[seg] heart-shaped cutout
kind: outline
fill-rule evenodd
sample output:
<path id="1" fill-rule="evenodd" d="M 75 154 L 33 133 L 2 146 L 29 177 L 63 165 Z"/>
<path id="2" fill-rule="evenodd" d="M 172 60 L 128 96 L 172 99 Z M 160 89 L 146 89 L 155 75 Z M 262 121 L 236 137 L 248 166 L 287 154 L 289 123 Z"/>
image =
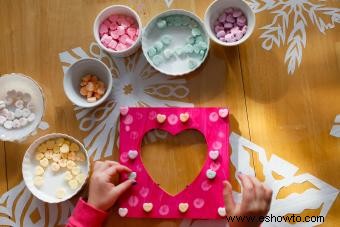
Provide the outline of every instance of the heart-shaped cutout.
<path id="1" fill-rule="evenodd" d="M 182 191 L 196 178 L 201 171 L 207 155 L 207 145 L 204 136 L 197 130 L 190 129 L 183 131 L 176 135 L 172 135 L 167 132 L 160 130 L 153 130 L 146 134 L 143 139 L 141 151 L 141 157 L 146 170 L 153 180 L 166 192 L 171 195 L 175 195 Z"/>

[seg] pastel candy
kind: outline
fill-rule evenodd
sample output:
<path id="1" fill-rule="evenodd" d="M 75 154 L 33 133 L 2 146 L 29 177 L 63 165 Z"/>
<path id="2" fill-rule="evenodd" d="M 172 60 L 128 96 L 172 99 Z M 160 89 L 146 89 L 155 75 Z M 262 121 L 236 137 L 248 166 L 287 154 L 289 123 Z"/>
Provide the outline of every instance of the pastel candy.
<path id="1" fill-rule="evenodd" d="M 109 27 L 110 30 L 112 31 L 117 30 L 118 25 L 114 22 L 115 23 L 111 23 Z"/>
<path id="2" fill-rule="evenodd" d="M 6 103 L 2 100 L 0 100 L 0 110 L 4 109 L 6 107 Z"/>
<path id="3" fill-rule="evenodd" d="M 119 35 L 121 35 L 125 34 L 125 27 L 123 26 L 118 26 L 117 29 Z"/>
<path id="4" fill-rule="evenodd" d="M 229 33 L 227 35 L 226 33 L 225 40 L 228 42 L 234 42 L 235 40 L 233 34 Z"/>
<path id="5" fill-rule="evenodd" d="M 192 31 L 192 35 L 195 37 L 201 35 L 201 33 L 200 29 L 196 28 L 193 28 Z"/>
<path id="6" fill-rule="evenodd" d="M 195 39 L 195 38 L 191 36 L 187 38 L 187 43 L 192 44 L 194 44 L 196 40 Z"/>
<path id="7" fill-rule="evenodd" d="M 129 37 L 132 38 L 135 36 L 136 36 L 137 32 L 137 29 L 131 27 L 127 29 L 126 32 Z"/>
<path id="8" fill-rule="evenodd" d="M 152 48 L 149 48 L 148 52 L 147 52 L 149 57 L 152 57 L 156 55 L 157 51 L 154 47 L 150 47 Z"/>
<path id="9" fill-rule="evenodd" d="M 128 154 L 129 159 L 134 160 L 138 155 L 138 151 L 134 150 L 130 150 L 129 149 Z"/>
<path id="10" fill-rule="evenodd" d="M 216 34 L 218 32 L 225 29 L 224 28 L 224 27 L 219 25 L 217 25 L 217 27 L 216 25 L 214 29 Z"/>
<path id="11" fill-rule="evenodd" d="M 193 69 L 197 67 L 197 63 L 193 60 L 189 60 L 188 65 L 190 69 Z"/>
<path id="12" fill-rule="evenodd" d="M 224 28 L 229 29 L 233 27 L 233 24 L 231 23 L 225 23 L 224 26 Z"/>
<path id="13" fill-rule="evenodd" d="M 185 44 L 184 50 L 185 52 L 191 54 L 189 53 L 193 53 L 194 49 L 192 45 L 191 44 L 187 44 L 186 46 Z"/>
<path id="14" fill-rule="evenodd" d="M 0 125 L 3 125 L 7 119 L 7 118 L 1 115 L 0 116 Z"/>
<path id="15" fill-rule="evenodd" d="M 152 59 L 153 63 L 157 66 L 161 64 L 162 62 L 163 64 L 163 58 L 159 55 L 155 55 Z"/>
<path id="16" fill-rule="evenodd" d="M 218 38 L 223 37 L 226 35 L 224 30 L 220 30 L 222 31 L 219 31 L 216 35 Z"/>
<path id="17" fill-rule="evenodd" d="M 233 15 L 229 15 L 226 17 L 226 21 L 230 23 L 235 23 L 235 17 L 234 19 Z"/>
<path id="18" fill-rule="evenodd" d="M 127 47 L 127 46 L 121 43 L 118 43 L 116 47 L 116 50 L 118 51 L 122 51 L 128 48 Z"/>
<path id="19" fill-rule="evenodd" d="M 225 13 L 229 14 L 232 13 L 233 13 L 234 9 L 232 7 L 228 7 L 230 8 L 225 9 Z"/>
<path id="20" fill-rule="evenodd" d="M 107 25 L 103 23 L 104 24 L 101 24 L 99 28 L 99 32 L 101 36 L 108 33 L 108 26 Z"/>
<path id="21" fill-rule="evenodd" d="M 167 26 L 167 22 L 164 20 L 159 20 L 157 23 L 157 27 L 161 29 L 166 27 Z"/>
<path id="22" fill-rule="evenodd" d="M 209 155 L 210 159 L 215 160 L 219 157 L 219 151 L 217 150 L 211 150 L 209 153 Z"/>
<path id="23" fill-rule="evenodd" d="M 173 50 L 169 49 L 165 49 L 163 53 L 164 57 L 167 59 L 171 58 L 172 57 L 174 53 Z"/>
<path id="24" fill-rule="evenodd" d="M 102 41 L 103 45 L 107 47 L 110 42 L 112 41 L 112 37 L 106 34 L 105 33 L 101 39 L 101 43 Z"/>
<path id="25" fill-rule="evenodd" d="M 114 40 L 112 40 L 108 45 L 108 47 L 114 50 L 116 48 L 117 44 L 118 43 Z"/>
<path id="26" fill-rule="evenodd" d="M 128 209 L 126 208 L 119 208 L 118 211 L 119 216 L 121 217 L 125 217 L 128 213 Z"/>
<path id="27" fill-rule="evenodd" d="M 162 42 L 159 41 L 155 43 L 155 47 L 158 52 L 160 52 L 163 48 L 164 46 Z"/>
<path id="28" fill-rule="evenodd" d="M 129 180 L 135 180 L 137 177 L 137 173 L 135 172 L 131 172 L 128 177 Z"/>
<path id="29" fill-rule="evenodd" d="M 216 172 L 211 169 L 208 169 L 206 172 L 206 177 L 209 179 L 214 179 L 216 176 Z"/>
<path id="30" fill-rule="evenodd" d="M 222 23 L 225 22 L 226 18 L 226 14 L 221 14 L 218 19 L 218 21 Z"/>
<path id="31" fill-rule="evenodd" d="M 129 36 L 125 34 L 124 34 L 119 38 L 119 42 L 126 45 L 127 43 L 127 39 L 129 39 Z"/>
<path id="32" fill-rule="evenodd" d="M 234 10 L 233 14 L 231 15 L 236 18 L 241 16 L 243 14 L 242 11 L 238 10 Z"/>
<path id="33" fill-rule="evenodd" d="M 113 30 L 115 31 L 110 31 L 110 35 L 112 38 L 117 40 L 120 36 L 118 33 L 118 30 Z"/>
<path id="34" fill-rule="evenodd" d="M 172 37 L 169 35 L 163 35 L 161 38 L 162 43 L 165 45 L 170 45 L 172 41 Z"/>

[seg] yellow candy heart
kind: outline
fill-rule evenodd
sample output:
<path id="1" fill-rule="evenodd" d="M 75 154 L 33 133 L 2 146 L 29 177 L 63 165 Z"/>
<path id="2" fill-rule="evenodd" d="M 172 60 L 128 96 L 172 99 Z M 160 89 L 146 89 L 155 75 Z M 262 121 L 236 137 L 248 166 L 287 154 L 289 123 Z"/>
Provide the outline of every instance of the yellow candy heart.
<path id="1" fill-rule="evenodd" d="M 166 115 L 161 114 L 157 114 L 157 122 L 160 123 L 164 123 L 166 119 Z"/>
<path id="2" fill-rule="evenodd" d="M 151 203 L 144 203 L 143 206 L 143 210 L 146 212 L 150 212 L 153 208 L 153 204 Z"/>
<path id="3" fill-rule="evenodd" d="M 189 113 L 181 113 L 180 116 L 180 121 L 183 123 L 187 122 L 189 119 Z"/>
<path id="4" fill-rule="evenodd" d="M 187 203 L 180 203 L 178 207 L 180 212 L 183 213 L 184 213 L 188 210 L 189 206 L 189 204 Z"/>

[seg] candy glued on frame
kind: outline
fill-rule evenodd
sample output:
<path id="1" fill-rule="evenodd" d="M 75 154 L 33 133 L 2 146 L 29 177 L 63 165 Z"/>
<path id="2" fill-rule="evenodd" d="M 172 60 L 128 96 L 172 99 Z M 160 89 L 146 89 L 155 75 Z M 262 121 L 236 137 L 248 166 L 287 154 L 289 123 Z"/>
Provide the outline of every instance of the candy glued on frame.
<path id="1" fill-rule="evenodd" d="M 129 108 L 125 107 L 121 109 L 120 126 L 120 140 L 119 159 L 120 163 L 128 167 L 137 174 L 136 180 L 137 184 L 130 188 L 119 200 L 120 216 L 138 218 L 168 218 L 217 219 L 223 218 L 224 203 L 222 194 L 223 188 L 222 182 L 229 179 L 229 115 L 228 109 L 222 108 L 176 108 L 172 107 L 166 108 Z M 146 171 L 141 158 L 141 146 L 144 135 L 148 132 L 155 129 L 165 130 L 174 136 L 185 130 L 192 129 L 199 131 L 204 135 L 208 148 L 205 161 L 201 170 L 197 177 L 182 191 L 175 195 L 170 195 L 157 184 Z M 209 151 L 218 151 L 219 155 L 215 160 L 209 157 Z M 129 151 L 137 152 L 137 156 L 133 158 L 129 158 Z M 128 175 L 123 175 L 120 180 L 123 181 L 127 179 Z M 164 117 L 167 118 L 163 121 L 158 121 Z"/>

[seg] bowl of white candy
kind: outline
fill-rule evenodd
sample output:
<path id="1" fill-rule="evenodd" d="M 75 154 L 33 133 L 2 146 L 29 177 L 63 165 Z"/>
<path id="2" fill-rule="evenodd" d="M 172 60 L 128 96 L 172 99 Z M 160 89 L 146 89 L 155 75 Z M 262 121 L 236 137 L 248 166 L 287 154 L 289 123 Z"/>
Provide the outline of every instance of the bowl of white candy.
<path id="1" fill-rule="evenodd" d="M 35 131 L 38 127 L 42 119 L 44 112 L 44 107 L 45 105 L 43 92 L 41 88 L 34 80 L 29 77 L 19 73 L 14 73 L 10 74 L 7 74 L 0 76 L 0 82 L 1 86 L 0 93 L 0 140 L 5 141 L 20 141 Z"/>

